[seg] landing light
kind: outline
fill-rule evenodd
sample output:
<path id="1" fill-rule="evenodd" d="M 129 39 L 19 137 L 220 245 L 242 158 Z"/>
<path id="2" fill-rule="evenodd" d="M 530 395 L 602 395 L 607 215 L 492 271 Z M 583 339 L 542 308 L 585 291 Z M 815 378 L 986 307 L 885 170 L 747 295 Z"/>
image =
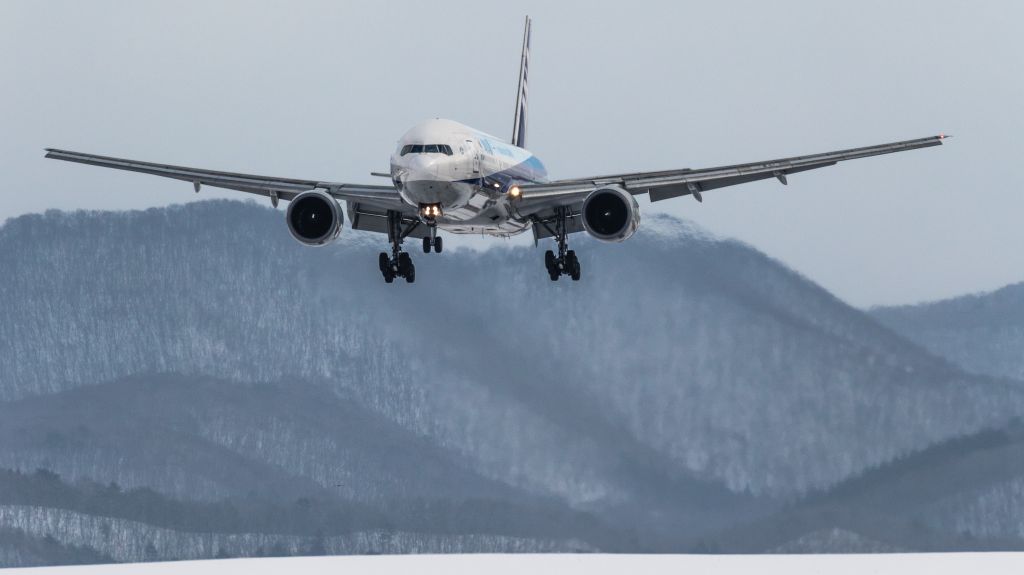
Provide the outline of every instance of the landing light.
<path id="1" fill-rule="evenodd" d="M 509 194 L 512 198 L 516 198 L 520 197 L 521 193 L 521 190 L 519 186 L 512 186 L 509 190 Z"/>

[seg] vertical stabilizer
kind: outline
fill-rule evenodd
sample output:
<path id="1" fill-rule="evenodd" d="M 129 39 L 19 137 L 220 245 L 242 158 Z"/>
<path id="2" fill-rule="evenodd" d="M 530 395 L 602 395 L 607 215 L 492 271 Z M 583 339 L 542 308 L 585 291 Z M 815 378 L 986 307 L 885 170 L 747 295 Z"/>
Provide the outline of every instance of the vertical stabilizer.
<path id="1" fill-rule="evenodd" d="M 530 52 L 531 18 L 526 16 L 525 26 L 518 87 L 514 125 L 511 143 L 518 147 L 525 147 L 526 143 L 527 113 L 527 98 L 528 92 L 527 83 Z"/>

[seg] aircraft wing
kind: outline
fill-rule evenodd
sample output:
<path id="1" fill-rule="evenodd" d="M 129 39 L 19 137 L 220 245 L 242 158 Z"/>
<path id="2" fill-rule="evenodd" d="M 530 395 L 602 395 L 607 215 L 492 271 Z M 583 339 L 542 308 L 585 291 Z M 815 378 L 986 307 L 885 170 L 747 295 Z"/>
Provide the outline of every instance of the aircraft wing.
<path id="1" fill-rule="evenodd" d="M 325 190 L 335 198 L 380 209 L 407 212 L 415 215 L 416 210 L 402 201 L 397 191 L 391 186 L 381 186 L 339 183 L 273 177 L 200 169 L 124 159 L 48 148 L 45 158 L 55 159 L 123 170 L 145 173 L 190 182 L 198 193 L 202 185 L 235 190 L 269 197 L 276 203 L 277 199 L 291 200 L 301 192 L 316 189 Z"/>
<path id="2" fill-rule="evenodd" d="M 833 165 L 843 161 L 940 145 L 947 136 L 941 135 L 911 140 L 817 154 L 742 164 L 700 169 L 685 169 L 623 174 L 555 181 L 549 183 L 520 185 L 520 196 L 513 202 L 519 216 L 543 223 L 554 217 L 555 208 L 570 207 L 570 220 L 566 223 L 570 232 L 583 230 L 579 217 L 583 202 L 589 193 L 601 187 L 618 186 L 635 195 L 648 193 L 652 202 L 691 194 L 699 201 L 703 201 L 702 192 L 763 179 L 775 178 L 787 185 L 787 175 Z M 536 238 L 550 236 L 542 227 L 534 226 Z"/>

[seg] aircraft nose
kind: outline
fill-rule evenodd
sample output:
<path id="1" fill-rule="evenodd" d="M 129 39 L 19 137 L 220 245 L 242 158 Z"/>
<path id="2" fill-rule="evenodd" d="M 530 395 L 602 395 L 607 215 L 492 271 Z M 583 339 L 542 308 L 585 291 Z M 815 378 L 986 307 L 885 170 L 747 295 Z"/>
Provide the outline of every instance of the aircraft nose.
<path id="1" fill-rule="evenodd" d="M 437 176 L 437 160 L 427 155 L 416 155 L 408 160 L 407 166 L 410 179 L 424 179 L 428 177 L 432 178 Z"/>

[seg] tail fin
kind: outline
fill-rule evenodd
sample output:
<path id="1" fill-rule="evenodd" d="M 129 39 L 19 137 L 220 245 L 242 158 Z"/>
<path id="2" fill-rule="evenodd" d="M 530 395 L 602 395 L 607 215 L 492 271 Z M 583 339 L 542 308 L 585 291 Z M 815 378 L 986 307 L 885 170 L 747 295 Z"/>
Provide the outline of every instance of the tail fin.
<path id="1" fill-rule="evenodd" d="M 526 141 L 527 115 L 527 97 L 528 93 L 527 82 L 530 53 L 531 18 L 526 16 L 518 89 L 513 134 L 511 141 L 512 145 L 519 147 L 525 147 Z"/>

